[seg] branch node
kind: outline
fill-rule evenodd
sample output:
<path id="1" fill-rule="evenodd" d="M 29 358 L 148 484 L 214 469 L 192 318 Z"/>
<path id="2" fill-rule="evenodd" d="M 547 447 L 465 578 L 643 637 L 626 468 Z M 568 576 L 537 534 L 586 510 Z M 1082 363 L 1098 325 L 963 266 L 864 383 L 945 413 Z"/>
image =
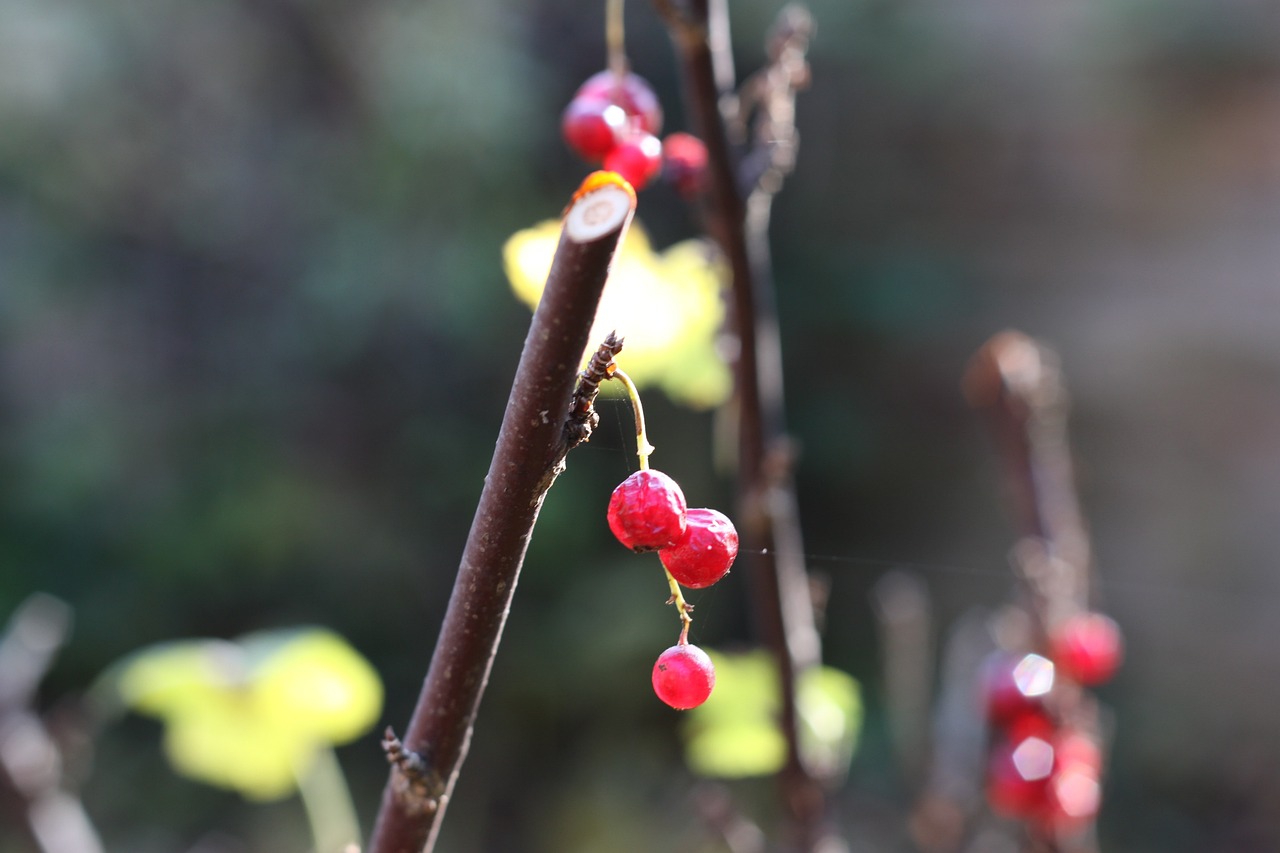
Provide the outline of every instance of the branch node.
<path id="1" fill-rule="evenodd" d="M 565 440 L 568 450 L 588 441 L 599 422 L 599 415 L 594 408 L 594 402 L 597 397 L 600 383 L 612 376 L 616 368 L 613 360 L 622 349 L 624 341 L 615 331 L 611 331 L 593 355 L 585 369 L 581 372 L 571 403 L 569 414 L 565 424 Z"/>
<path id="2" fill-rule="evenodd" d="M 392 790 L 407 813 L 419 815 L 431 814 L 440 809 L 445 800 L 445 785 L 439 774 L 430 767 L 424 757 L 419 753 L 408 749 L 389 725 L 384 734 L 381 744 L 388 761 L 394 769 L 392 784 Z"/>

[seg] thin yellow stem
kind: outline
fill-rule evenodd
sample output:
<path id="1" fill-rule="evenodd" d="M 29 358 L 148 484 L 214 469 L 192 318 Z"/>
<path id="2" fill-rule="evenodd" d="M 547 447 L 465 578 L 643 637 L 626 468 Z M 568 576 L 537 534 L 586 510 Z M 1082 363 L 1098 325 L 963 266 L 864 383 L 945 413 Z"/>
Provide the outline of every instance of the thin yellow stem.
<path id="1" fill-rule="evenodd" d="M 683 597 L 682 590 L 678 582 L 664 566 L 664 570 L 672 593 L 671 601 L 677 608 L 682 624 L 682 628 L 678 643 L 683 646 L 688 643 L 688 633 L 692 620 L 690 613 L 692 608 Z"/>
<path id="2" fill-rule="evenodd" d="M 636 426 L 637 446 L 637 455 L 639 459 L 639 469 L 644 470 L 648 468 L 648 457 L 653 453 L 655 448 L 648 443 L 642 404 L 638 391 L 633 381 L 620 369 L 615 366 L 610 375 L 622 382 L 628 393 L 632 404 Z"/>
<path id="3" fill-rule="evenodd" d="M 630 70 L 625 48 L 624 11 L 624 0 L 606 0 L 606 42 L 608 54 L 608 66 L 620 83 L 622 77 Z"/>

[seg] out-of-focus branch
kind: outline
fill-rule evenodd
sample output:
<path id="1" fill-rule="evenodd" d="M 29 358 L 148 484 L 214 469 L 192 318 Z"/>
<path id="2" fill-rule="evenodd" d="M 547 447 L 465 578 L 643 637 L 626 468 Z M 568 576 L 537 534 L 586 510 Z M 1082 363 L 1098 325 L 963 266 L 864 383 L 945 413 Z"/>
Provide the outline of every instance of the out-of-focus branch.
<path id="1" fill-rule="evenodd" d="M 25 815 L 28 833 L 42 853 L 102 853 L 103 846 L 79 799 L 62 787 L 63 752 L 40 718 L 29 708 L 37 687 L 70 632 L 71 609 L 60 600 L 40 593 L 26 600 L 12 616 L 0 644 L 0 797 L 16 801 Z"/>
<path id="2" fill-rule="evenodd" d="M 464 550 L 453 591 L 422 691 L 403 741 L 389 733 L 383 743 L 392 767 L 368 853 L 416 853 L 433 849 L 445 809 L 469 747 L 474 721 L 504 626 L 530 537 L 545 495 L 564 466 L 569 444 L 581 439 L 582 414 L 574 397 L 575 381 L 612 259 L 635 210 L 635 192 L 612 172 L 590 175 L 566 209 L 562 234 L 542 297 L 531 323 L 499 433 L 497 445 Z"/>
<path id="3" fill-rule="evenodd" d="M 689 114 L 696 134 L 703 139 L 708 151 L 707 229 L 727 259 L 731 274 L 731 323 L 738 340 L 735 380 L 738 415 L 738 471 L 744 553 L 750 556 L 750 577 L 762 639 L 773 651 L 779 667 L 781 695 L 780 721 L 788 746 L 788 759 L 779 781 L 798 850 L 839 849 L 840 843 L 829 819 L 824 780 L 806 765 L 798 736 L 796 684 L 798 674 L 820 662 L 820 647 L 803 550 L 793 480 L 793 458 L 785 427 L 781 350 L 767 235 L 769 203 L 794 159 L 794 93 L 801 76 L 781 69 L 803 62 L 809 27 L 793 25 L 802 15 L 790 6 L 770 40 L 770 65 L 752 84 L 751 104 L 762 139 L 787 138 L 792 145 L 763 145 L 769 167 L 748 174 L 742 165 L 752 159 L 739 157 L 731 134 L 746 118 L 742 103 L 731 90 L 727 4 L 718 0 L 655 0 L 676 46 Z"/>
<path id="4" fill-rule="evenodd" d="M 928 716 L 934 669 L 931 602 L 927 587 L 918 576 L 902 571 L 892 571 L 880 579 L 872 589 L 872 598 L 881 640 L 886 711 L 890 733 L 904 777 L 912 789 L 919 789 L 928 759 Z"/>
<path id="5" fill-rule="evenodd" d="M 1041 631 L 1087 603 L 1091 548 L 1078 501 L 1066 428 L 1068 401 L 1056 355 L 1024 334 L 1010 330 L 994 336 L 975 354 L 965 375 L 964 390 L 971 405 L 985 415 L 1003 462 L 1012 508 L 1023 538 L 1014 550 L 1014 561 L 1033 598 L 1033 615 L 1039 618 Z"/>

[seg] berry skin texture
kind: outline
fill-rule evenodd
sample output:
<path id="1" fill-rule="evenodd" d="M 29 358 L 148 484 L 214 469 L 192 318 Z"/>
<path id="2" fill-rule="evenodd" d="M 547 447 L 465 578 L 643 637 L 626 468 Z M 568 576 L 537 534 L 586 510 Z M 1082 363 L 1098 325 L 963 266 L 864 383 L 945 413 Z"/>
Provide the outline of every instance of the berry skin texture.
<path id="1" fill-rule="evenodd" d="M 1119 667 L 1123 656 L 1123 638 L 1117 623 L 1106 615 L 1095 612 L 1081 612 L 1069 617 L 1060 624 L 1050 640 L 1050 652 L 1060 671 L 1085 686 L 1095 686 L 1108 681 Z"/>
<path id="2" fill-rule="evenodd" d="M 654 135 L 640 130 L 624 135 L 615 147 L 603 159 L 603 169 L 616 172 L 626 179 L 636 190 L 643 189 L 661 170 L 663 161 L 662 156 L 663 149 L 661 141 Z"/>
<path id="3" fill-rule="evenodd" d="M 715 674 L 714 667 L 708 655 L 695 645 L 685 643 L 670 647 L 660 655 L 653 668 L 652 681 L 655 692 L 664 703 L 677 710 L 686 710 L 699 706 L 710 696 L 715 684 Z"/>
<path id="4" fill-rule="evenodd" d="M 674 187 L 681 196 L 691 199 L 701 192 L 705 182 L 708 155 L 704 142 L 688 133 L 677 132 L 669 135 L 663 140 L 663 162 L 662 171 L 663 179 Z"/>
<path id="5" fill-rule="evenodd" d="M 675 580 L 683 586 L 694 589 L 704 588 L 715 583 L 727 574 L 738 553 L 739 537 L 733 524 L 725 515 L 714 509 L 697 508 L 687 510 L 685 534 L 674 546 L 659 551 L 660 560 Z"/>
<path id="6" fill-rule="evenodd" d="M 591 76 L 578 89 L 575 98 L 584 97 L 597 98 L 621 107 L 632 125 L 644 132 L 655 135 L 660 133 L 663 123 L 663 113 L 659 99 L 648 82 L 635 73 L 628 73 L 619 78 L 610 70 L 606 69 Z"/>
<path id="7" fill-rule="evenodd" d="M 686 528 L 686 501 L 678 484 L 668 475 L 652 469 L 642 469 L 632 474 L 613 491 L 607 510 L 607 518 L 610 529 L 623 545 L 637 552 L 652 551 L 669 547 L 681 540 Z"/>
<path id="8" fill-rule="evenodd" d="M 571 101 L 564 111 L 561 124 L 562 134 L 568 145 L 583 159 L 592 163 L 598 163 L 617 146 L 619 137 L 626 128 L 628 119 L 624 110 L 603 97 L 588 97 L 578 96 Z"/>

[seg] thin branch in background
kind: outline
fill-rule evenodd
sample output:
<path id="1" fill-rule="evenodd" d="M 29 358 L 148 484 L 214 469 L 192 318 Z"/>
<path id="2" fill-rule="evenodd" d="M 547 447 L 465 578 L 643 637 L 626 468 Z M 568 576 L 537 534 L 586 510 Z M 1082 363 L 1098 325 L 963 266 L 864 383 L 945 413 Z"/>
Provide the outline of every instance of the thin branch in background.
<path id="1" fill-rule="evenodd" d="M 982 805 L 982 783 L 984 768 L 985 721 L 977 711 L 981 705 L 977 676 L 982 661 L 992 648 L 987 612 L 970 611 L 957 620 L 946 639 L 940 669 L 938 697 L 934 706 L 931 757 L 927 780 L 913 810 L 909 823 L 911 835 L 917 846 L 928 853 L 954 853 L 962 848 L 970 831 L 974 815 Z"/>
<path id="2" fill-rule="evenodd" d="M 403 761 L 394 761 L 368 851 L 372 853 L 415 853 L 432 850 L 469 744 L 475 719 L 494 659 L 533 528 L 547 492 L 564 466 L 570 443 L 565 432 L 573 411 L 575 383 L 610 265 L 636 207 L 634 191 L 613 173 L 595 173 L 586 180 L 565 211 L 563 229 L 545 288 L 525 342 L 492 459 L 424 685 L 400 748 L 421 758 L 422 774 L 406 774 Z M 437 790 L 415 783 L 412 777 L 441 780 Z"/>
<path id="3" fill-rule="evenodd" d="M 891 571 L 878 580 L 871 593 L 881 640 L 886 713 L 891 738 L 906 782 L 912 790 L 919 790 L 928 761 L 928 736 L 927 731 L 934 666 L 932 647 L 932 607 L 927 585 L 917 576 L 903 571 Z"/>
<path id="4" fill-rule="evenodd" d="M 707 230 L 726 258 L 731 274 L 730 317 L 738 345 L 735 363 L 735 385 L 738 414 L 738 482 L 744 552 L 753 555 L 749 570 L 760 633 L 778 663 L 781 698 L 779 720 L 787 743 L 787 760 L 779 780 L 796 850 L 844 849 L 830 818 L 827 789 L 832 780 L 822 778 L 806 764 L 799 740 L 796 689 L 797 675 L 820 662 L 820 646 L 803 549 L 793 479 L 793 455 L 785 427 L 782 360 L 767 234 L 769 202 L 794 158 L 794 133 L 781 132 L 785 123 L 794 131 L 794 86 L 786 94 L 755 98 L 757 127 L 779 125 L 766 136 L 791 139 L 787 159 L 778 158 L 768 187 L 752 174 L 747 189 L 732 131 L 744 118 L 725 72 L 730 71 L 727 3 L 694 0 L 678 5 L 670 0 L 655 0 L 677 51 L 687 106 L 695 134 L 705 142 L 709 158 L 705 218 Z M 786 49 L 770 50 L 770 67 L 802 59 L 808 36 L 799 37 L 800 27 L 791 27 L 797 34 Z M 801 75 L 765 72 L 765 79 L 789 86 Z M 743 192 L 752 194 L 751 215 Z M 774 110 L 787 101 L 792 108 Z M 782 21 L 794 13 L 784 10 Z"/>
<path id="5" fill-rule="evenodd" d="M 964 378 L 964 390 L 971 405 L 985 415 L 1004 467 L 1011 506 L 1023 539 L 1014 549 L 1013 560 L 1034 598 L 1033 615 L 1041 619 L 1040 631 L 1087 603 L 1092 550 L 1078 501 L 1067 434 L 1068 400 L 1056 355 L 1021 332 L 1005 331 L 991 338 L 974 356 Z"/>
<path id="6" fill-rule="evenodd" d="M 33 841 L 43 853 L 102 853 L 104 848 L 79 798 L 63 789 L 64 755 L 42 720 L 30 708 L 38 686 L 70 632 L 71 610 L 63 601 L 39 593 L 24 601 L 12 616 L 0 644 L 0 798 L 15 800 L 26 817 L 26 827 Z"/>

